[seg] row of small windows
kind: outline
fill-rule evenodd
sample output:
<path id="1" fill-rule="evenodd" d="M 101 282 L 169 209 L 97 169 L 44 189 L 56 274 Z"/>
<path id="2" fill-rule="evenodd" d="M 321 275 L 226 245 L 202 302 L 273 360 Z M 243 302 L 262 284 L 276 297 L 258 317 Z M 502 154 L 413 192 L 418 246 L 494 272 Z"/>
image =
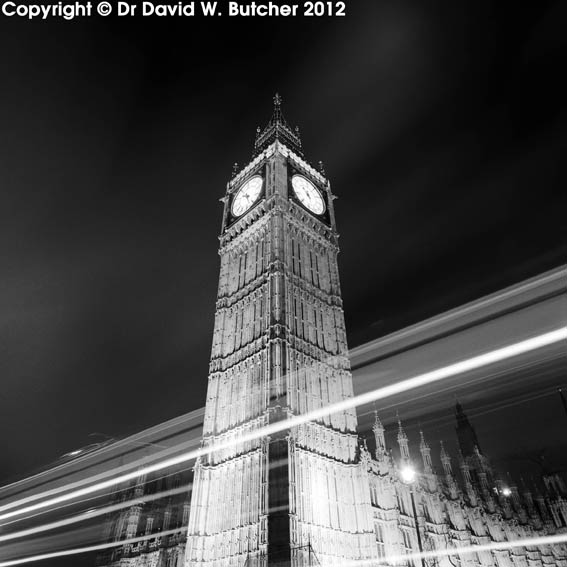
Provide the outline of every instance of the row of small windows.
<path id="1" fill-rule="evenodd" d="M 236 459 L 214 468 L 201 468 L 198 473 L 200 477 L 198 482 L 199 490 L 193 497 L 194 511 L 189 529 L 190 533 L 212 534 L 223 532 L 222 537 L 225 544 L 236 543 L 237 535 L 235 528 L 239 528 L 243 524 L 251 524 L 258 521 L 262 504 L 262 454 L 258 450 L 245 456 L 241 459 Z M 209 549 L 218 559 L 223 551 L 220 547 L 215 550 Z M 198 542 L 206 547 L 204 538 L 198 538 Z M 225 548 L 224 552 L 235 553 L 235 548 L 229 551 Z M 216 542 L 221 544 L 220 537 Z"/>
<path id="2" fill-rule="evenodd" d="M 269 263 L 269 242 L 265 234 L 261 239 L 241 253 L 225 255 L 222 260 L 219 288 L 219 296 L 230 295 L 236 292 L 258 277 L 268 269 Z M 328 254 L 318 252 L 299 238 L 293 237 L 288 239 L 287 248 L 287 268 L 295 275 L 326 292 L 331 292 L 331 269 Z"/>
<path id="3" fill-rule="evenodd" d="M 389 528 L 380 521 L 374 522 L 374 529 L 378 552 L 378 557 L 382 558 L 386 556 L 386 547 L 388 547 L 391 553 L 395 553 L 398 543 L 401 547 L 401 551 L 407 554 L 412 554 L 418 550 L 416 535 L 414 527 L 397 525 Z M 474 559 L 470 554 L 465 562 L 463 558 L 459 558 L 459 563 L 464 564 L 494 566 L 495 564 L 491 553 L 478 553 L 479 561 Z M 495 552 L 496 565 L 499 567 L 511 567 L 512 563 L 507 553 L 501 553 Z M 514 556 L 514 564 L 524 566 L 528 564 L 524 557 Z M 410 565 L 420 565 L 419 561 L 415 562 L 411 562 Z M 433 543 L 434 548 L 437 546 Z"/>
<path id="4" fill-rule="evenodd" d="M 295 488 L 297 496 L 297 512 L 299 517 L 305 521 L 319 525 L 352 532 L 362 532 L 368 528 L 368 520 L 364 510 L 364 489 L 359 469 L 348 469 L 334 463 L 326 461 L 306 452 L 298 451 L 295 456 L 296 462 L 294 466 Z"/>
<path id="5" fill-rule="evenodd" d="M 157 537 L 160 531 L 165 531 L 169 529 L 174 529 L 188 524 L 190 507 L 188 503 L 181 505 L 173 505 L 162 513 L 158 511 L 147 513 L 143 513 L 139 507 L 134 507 L 120 514 L 114 526 L 113 533 L 113 538 L 116 540 L 127 539 L 143 535 L 156 534 Z"/>
<path id="6" fill-rule="evenodd" d="M 288 325 L 291 331 L 298 337 L 331 353 L 338 353 L 338 343 L 337 330 L 343 327 L 342 321 L 337 321 L 335 312 L 331 307 L 320 304 L 309 302 L 306 298 L 294 296 L 290 299 L 290 311 L 288 317 Z"/>
<path id="7" fill-rule="evenodd" d="M 204 430 L 208 433 L 212 432 L 219 433 L 257 416 L 265 409 L 267 401 L 265 379 L 265 356 L 253 362 L 249 361 L 239 366 L 235 372 L 212 375 L 208 386 L 206 412 Z"/>
<path id="8" fill-rule="evenodd" d="M 265 236 L 252 245 L 244 252 L 237 254 L 232 254 L 224 256 L 222 260 L 222 271 L 220 281 L 219 295 L 229 295 L 241 289 L 247 284 L 261 275 L 268 268 L 268 253 L 269 247 Z"/>
<path id="9" fill-rule="evenodd" d="M 213 342 L 213 356 L 226 356 L 231 353 L 261 336 L 267 328 L 268 322 L 266 318 L 266 298 L 264 294 L 259 294 L 255 300 L 246 302 L 241 302 L 235 308 L 217 313 Z"/>
<path id="10" fill-rule="evenodd" d="M 255 296 L 251 301 L 241 302 L 232 308 L 218 311 L 213 340 L 213 356 L 226 356 L 238 349 L 261 337 L 271 323 L 268 319 L 265 290 Z M 288 298 L 288 305 L 287 324 L 290 330 L 295 336 L 328 352 L 334 354 L 338 353 L 341 340 L 341 329 L 344 335 L 344 325 L 341 314 L 336 312 L 334 308 L 323 303 L 310 300 L 306 297 L 298 297 L 291 292 Z"/>
<path id="11" fill-rule="evenodd" d="M 331 292 L 331 285 L 329 263 L 327 256 L 324 254 L 319 254 L 299 238 L 290 238 L 289 242 L 290 256 L 290 264 L 293 274 L 302 278 L 316 287 L 321 289 L 327 292 Z"/>
<path id="12" fill-rule="evenodd" d="M 335 371 L 323 363 L 307 363 L 304 356 L 292 350 L 289 357 L 289 365 L 287 377 L 288 385 L 289 404 L 291 408 L 301 414 L 316 410 L 333 403 L 343 401 L 353 395 L 350 374 Z M 322 418 L 323 423 L 331 425 L 338 430 L 344 431 L 355 427 L 355 420 L 353 416 L 345 412 L 336 412 Z"/>

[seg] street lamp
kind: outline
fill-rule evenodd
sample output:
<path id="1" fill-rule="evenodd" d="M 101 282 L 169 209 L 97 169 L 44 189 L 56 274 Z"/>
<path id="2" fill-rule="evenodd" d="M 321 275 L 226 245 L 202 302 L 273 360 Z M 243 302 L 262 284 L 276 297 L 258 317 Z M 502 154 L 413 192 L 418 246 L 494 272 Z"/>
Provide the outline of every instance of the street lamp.
<path id="1" fill-rule="evenodd" d="M 416 472 L 411 466 L 407 465 L 402 468 L 400 472 L 400 475 L 403 482 L 411 486 L 415 481 L 416 477 Z"/>
<path id="2" fill-rule="evenodd" d="M 415 469 L 410 465 L 405 465 L 400 471 L 400 475 L 403 482 L 409 486 L 412 508 L 414 517 L 417 540 L 421 563 L 421 567 L 426 567 L 425 561 L 423 557 L 423 547 L 419 528 L 417 512 L 416 508 L 414 490 L 413 486 L 416 480 L 417 475 Z"/>

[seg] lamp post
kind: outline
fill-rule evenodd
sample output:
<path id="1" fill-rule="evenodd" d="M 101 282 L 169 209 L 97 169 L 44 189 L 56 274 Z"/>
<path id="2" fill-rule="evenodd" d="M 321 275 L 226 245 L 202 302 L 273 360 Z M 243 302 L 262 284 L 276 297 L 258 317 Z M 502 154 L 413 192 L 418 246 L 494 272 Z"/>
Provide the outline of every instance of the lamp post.
<path id="1" fill-rule="evenodd" d="M 416 471 L 412 466 L 406 465 L 401 469 L 400 474 L 402 481 L 409 486 L 412 508 L 414 517 L 417 540 L 421 563 L 421 567 L 426 567 L 425 561 L 423 557 L 423 547 L 419 528 L 417 512 L 415 501 L 414 489 L 413 486 L 416 480 Z"/>

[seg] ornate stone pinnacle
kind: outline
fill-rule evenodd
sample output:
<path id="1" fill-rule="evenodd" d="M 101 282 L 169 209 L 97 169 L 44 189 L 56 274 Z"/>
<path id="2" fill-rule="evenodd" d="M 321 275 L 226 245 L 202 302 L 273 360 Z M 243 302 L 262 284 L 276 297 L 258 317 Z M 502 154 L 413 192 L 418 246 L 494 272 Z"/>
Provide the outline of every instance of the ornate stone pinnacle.
<path id="1" fill-rule="evenodd" d="M 294 130 L 286 121 L 283 115 L 282 108 L 282 98 L 277 92 L 273 98 L 274 107 L 272 115 L 266 127 L 262 130 L 257 130 L 254 148 L 254 158 L 264 149 L 265 149 L 276 140 L 280 141 L 299 156 L 303 156 L 302 145 L 298 129 Z"/>
<path id="2" fill-rule="evenodd" d="M 274 106 L 272 121 L 274 124 L 278 124 L 284 122 L 282 113 L 281 109 L 282 99 L 280 95 L 277 92 L 273 98 Z M 276 132 L 277 135 L 280 132 Z"/>
<path id="3" fill-rule="evenodd" d="M 407 436 L 403 428 L 400 416 L 399 415 L 398 411 L 396 411 L 396 413 L 398 424 L 398 440 L 407 440 Z"/>

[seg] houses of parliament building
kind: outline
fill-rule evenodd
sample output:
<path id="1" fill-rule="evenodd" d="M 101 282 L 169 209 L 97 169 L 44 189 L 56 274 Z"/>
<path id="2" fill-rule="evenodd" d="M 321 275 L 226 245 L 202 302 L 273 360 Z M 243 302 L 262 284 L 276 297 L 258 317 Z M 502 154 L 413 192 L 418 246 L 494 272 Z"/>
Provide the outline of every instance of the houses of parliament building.
<path id="1" fill-rule="evenodd" d="M 252 160 L 227 183 L 220 239 L 220 270 L 202 441 L 203 454 L 192 468 L 163 478 L 139 478 L 120 498 L 138 497 L 137 503 L 107 518 L 106 542 L 125 542 L 98 556 L 99 567 L 272 567 L 412 565 L 426 567 L 567 567 L 567 546 L 561 543 L 499 549 L 495 544 L 567 532 L 567 490 L 560 475 L 547 476 L 543 485 L 503 483 L 495 473 L 462 406 L 457 402 L 455 414 L 459 454 L 451 455 L 441 446 L 440 461 L 434 464 L 426 430 L 410 443 L 402 421 L 398 420 L 396 459 L 386 441 L 385 431 L 376 412 L 368 445 L 359 435 L 356 410 L 349 409 L 276 431 L 269 436 L 253 435 L 264 428 L 353 397 L 353 390 L 337 262 L 338 247 L 333 193 L 322 166 L 314 168 L 305 160 L 299 131 L 290 127 L 282 114 L 280 97 L 276 94 L 272 118 L 264 129 L 257 130 Z M 143 496 L 184 485 L 192 487 L 174 496 L 143 503 Z M 414 479 L 402 474 L 410 466 L 418 471 Z M 434 550 L 453 550 L 435 557 Z M 423 557 L 402 557 L 424 551 Z"/>

